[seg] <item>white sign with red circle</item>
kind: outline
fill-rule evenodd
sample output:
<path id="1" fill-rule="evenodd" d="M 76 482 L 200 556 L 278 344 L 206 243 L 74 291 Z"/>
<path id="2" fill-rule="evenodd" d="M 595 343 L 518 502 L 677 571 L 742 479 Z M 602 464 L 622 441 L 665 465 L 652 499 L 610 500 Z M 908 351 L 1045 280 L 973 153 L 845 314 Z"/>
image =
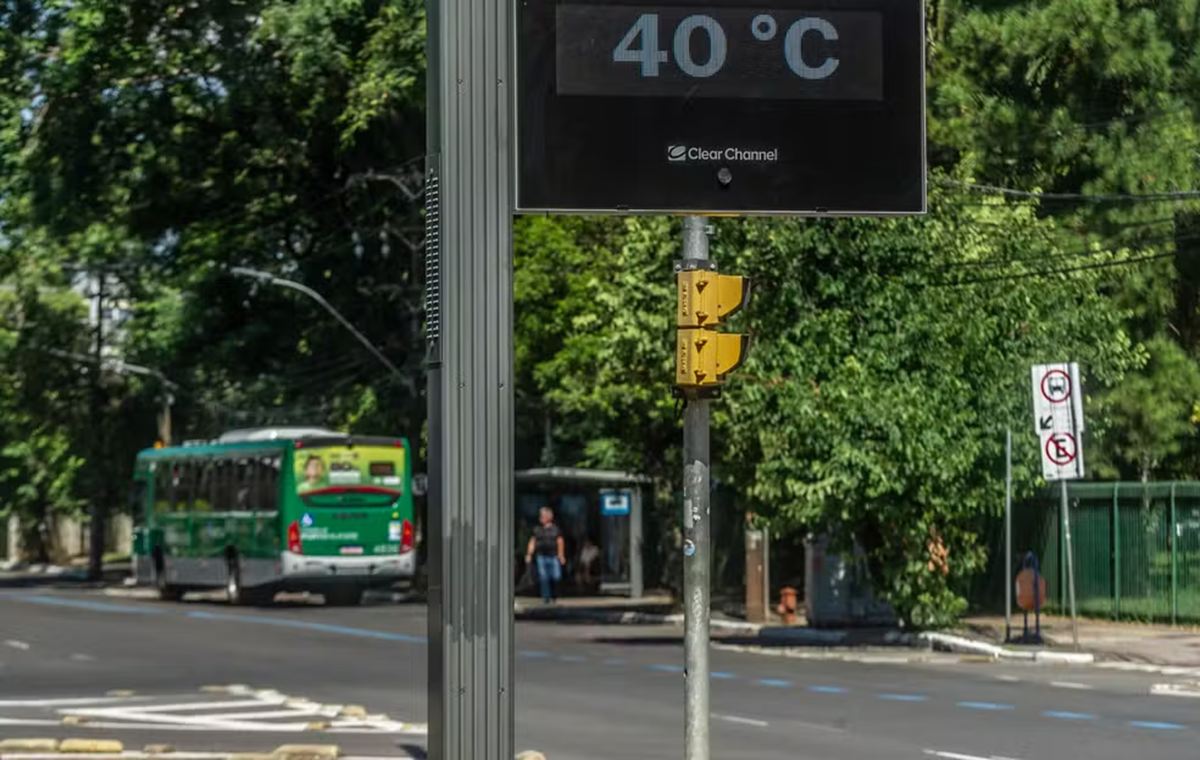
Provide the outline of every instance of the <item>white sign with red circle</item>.
<path id="1" fill-rule="evenodd" d="M 1044 373 L 1039 384 L 1042 396 L 1051 403 L 1065 403 L 1070 399 L 1072 386 L 1070 375 L 1059 369 L 1052 369 Z"/>
<path id="2" fill-rule="evenodd" d="M 1046 437 L 1045 448 L 1045 456 L 1060 467 L 1070 465 L 1077 457 L 1077 446 L 1074 436 L 1068 433 L 1055 433 Z"/>
<path id="3" fill-rule="evenodd" d="M 1050 481 L 1082 478 L 1084 471 L 1082 462 L 1081 437 L 1084 427 L 1081 384 L 1078 365 L 1073 362 L 1033 366 L 1031 376 L 1035 430 L 1039 437 L 1044 480 Z"/>

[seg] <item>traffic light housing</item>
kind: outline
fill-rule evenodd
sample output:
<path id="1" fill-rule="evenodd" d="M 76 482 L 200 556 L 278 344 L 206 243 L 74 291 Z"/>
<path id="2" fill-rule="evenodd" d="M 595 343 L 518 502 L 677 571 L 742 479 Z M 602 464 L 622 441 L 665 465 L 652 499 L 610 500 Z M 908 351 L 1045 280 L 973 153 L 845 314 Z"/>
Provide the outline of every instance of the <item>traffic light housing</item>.
<path id="1" fill-rule="evenodd" d="M 749 280 L 740 276 L 719 274 L 713 270 L 694 269 L 677 272 L 678 301 L 677 306 L 677 326 L 682 327 L 706 327 L 719 325 L 729 316 L 739 311 L 748 298 Z"/>
<path id="2" fill-rule="evenodd" d="M 676 386 L 696 394 L 707 390 L 714 391 L 725 382 L 725 377 L 742 364 L 747 353 L 749 340 L 747 335 L 718 332 L 715 328 L 746 304 L 749 293 L 749 279 L 739 276 L 718 274 L 715 262 L 707 260 L 691 260 L 676 263 L 677 300 Z"/>
<path id="3" fill-rule="evenodd" d="M 685 387 L 715 386 L 724 382 L 724 377 L 743 363 L 748 347 L 749 336 L 741 334 L 722 333 L 702 328 L 682 328 L 677 331 L 677 367 L 676 384 Z"/>

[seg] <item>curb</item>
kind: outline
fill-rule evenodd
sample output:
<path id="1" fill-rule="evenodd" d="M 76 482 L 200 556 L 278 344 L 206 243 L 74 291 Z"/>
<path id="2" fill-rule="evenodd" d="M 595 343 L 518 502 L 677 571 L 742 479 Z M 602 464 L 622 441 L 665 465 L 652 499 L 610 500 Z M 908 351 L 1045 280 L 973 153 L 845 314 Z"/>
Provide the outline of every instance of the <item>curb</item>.
<path id="1" fill-rule="evenodd" d="M 962 657 L 915 650 L 910 654 L 902 654 L 872 651 L 841 651 L 825 649 L 769 648 L 752 645 L 743 645 L 712 642 L 711 647 L 718 650 L 767 656 L 806 660 L 835 661 L 865 664 L 906 664 L 913 663 L 936 664 L 961 662 Z"/>
<path id="2" fill-rule="evenodd" d="M 935 633 L 924 633 L 917 635 L 917 639 L 928 642 L 933 649 L 959 653 L 984 655 L 1003 660 L 1028 661 L 1051 664 L 1065 664 L 1078 665 L 1095 663 L 1096 658 L 1093 653 L 1083 652 L 1057 652 L 1048 650 L 1026 651 L 1014 651 L 995 645 L 949 634 Z"/>
<path id="3" fill-rule="evenodd" d="M 1161 665 L 1120 660 L 1096 662 L 1095 664 L 1098 668 L 1176 676 L 1200 676 L 1200 668 L 1193 667 Z"/>
<path id="4" fill-rule="evenodd" d="M 777 654 L 767 647 L 785 647 L 790 644 L 798 646 L 859 648 L 872 647 L 888 649 L 908 648 L 921 653 L 941 652 L 960 655 L 957 662 L 1021 661 L 1035 663 L 1080 665 L 1096 663 L 1093 653 L 1039 651 L 1014 651 L 992 644 L 950 634 L 928 632 L 915 634 L 898 631 L 863 631 L 798 628 L 768 628 L 760 629 L 758 638 L 761 643 L 736 646 L 721 644 L 724 649 L 760 654 Z M 886 661 L 901 662 L 930 661 L 928 654 L 899 655 L 852 655 L 825 651 L 808 653 L 809 658 L 838 659 L 849 661 Z M 784 656 L 804 657 L 806 653 L 791 651 Z"/>
<path id="5" fill-rule="evenodd" d="M 30 739 L 6 739 L 0 740 L 0 755 L 12 752 L 57 752 L 59 747 L 59 740 L 48 738 L 34 738 Z"/>
<path id="6" fill-rule="evenodd" d="M 514 616 L 516 620 L 534 621 L 573 620 L 587 620 L 598 624 L 615 625 L 681 625 L 684 621 L 684 615 L 677 613 L 670 614 L 646 612 L 633 610 L 615 610 L 609 611 L 564 607 L 526 607 L 518 603 L 514 605 Z M 734 620 L 711 619 L 709 628 L 747 633 L 758 633 L 764 628 L 763 625 Z"/>

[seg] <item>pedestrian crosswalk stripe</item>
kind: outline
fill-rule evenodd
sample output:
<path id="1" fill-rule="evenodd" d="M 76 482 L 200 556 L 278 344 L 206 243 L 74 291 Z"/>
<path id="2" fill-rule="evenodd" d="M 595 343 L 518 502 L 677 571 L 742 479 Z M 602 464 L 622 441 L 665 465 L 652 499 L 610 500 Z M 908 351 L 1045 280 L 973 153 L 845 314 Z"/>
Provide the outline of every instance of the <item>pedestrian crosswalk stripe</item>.
<path id="1" fill-rule="evenodd" d="M 0 725 L 55 725 L 68 720 L 84 723 L 91 728 L 112 729 L 146 729 L 176 731 L 302 732 L 319 724 L 326 732 L 341 733 L 425 735 L 428 731 L 425 724 L 404 722 L 376 713 L 355 716 L 344 714 L 345 705 L 320 703 L 288 696 L 273 690 L 261 690 L 248 697 L 244 692 L 223 700 L 189 698 L 189 695 L 118 697 L 90 697 L 50 700 L 7 700 L 0 703 Z"/>

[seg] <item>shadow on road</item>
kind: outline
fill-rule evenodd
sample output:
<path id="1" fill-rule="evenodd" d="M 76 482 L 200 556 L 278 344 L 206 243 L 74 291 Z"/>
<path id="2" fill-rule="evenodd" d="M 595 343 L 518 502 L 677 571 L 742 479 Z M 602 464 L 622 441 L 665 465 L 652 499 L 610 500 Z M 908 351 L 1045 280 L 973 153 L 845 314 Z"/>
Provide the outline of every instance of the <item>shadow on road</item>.
<path id="1" fill-rule="evenodd" d="M 425 748 L 418 745 L 401 744 L 397 747 L 409 756 L 415 760 L 428 760 L 428 754 Z"/>

